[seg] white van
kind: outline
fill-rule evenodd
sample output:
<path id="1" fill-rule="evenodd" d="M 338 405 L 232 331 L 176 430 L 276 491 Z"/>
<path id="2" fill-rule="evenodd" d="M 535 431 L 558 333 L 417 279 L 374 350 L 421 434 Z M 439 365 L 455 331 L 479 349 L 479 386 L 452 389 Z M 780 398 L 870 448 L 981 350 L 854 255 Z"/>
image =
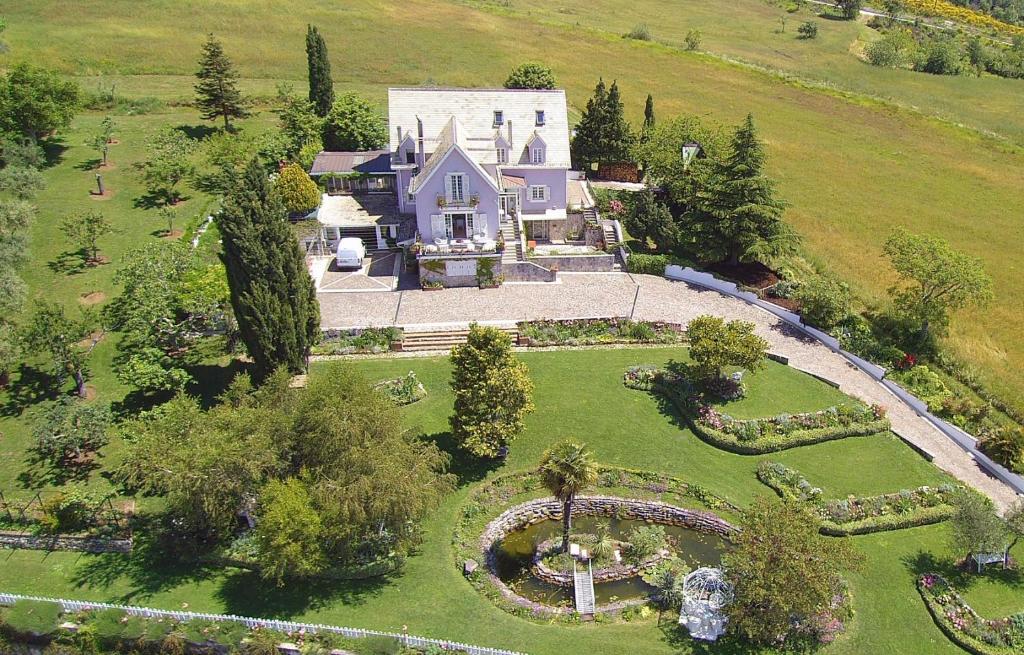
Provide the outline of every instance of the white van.
<path id="1" fill-rule="evenodd" d="M 361 268 L 366 254 L 362 239 L 352 237 L 341 239 L 337 249 L 336 261 L 338 268 Z"/>

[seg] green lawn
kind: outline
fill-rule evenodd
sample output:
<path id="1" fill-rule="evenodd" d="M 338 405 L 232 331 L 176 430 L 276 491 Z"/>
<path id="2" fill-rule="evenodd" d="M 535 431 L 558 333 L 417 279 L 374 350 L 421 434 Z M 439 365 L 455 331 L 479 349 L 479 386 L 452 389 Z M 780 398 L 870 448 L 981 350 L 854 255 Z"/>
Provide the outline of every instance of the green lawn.
<path id="1" fill-rule="evenodd" d="M 692 652 L 690 642 L 666 624 L 660 629 L 651 621 L 632 624 L 569 626 L 541 625 L 518 619 L 496 608 L 463 581 L 451 558 L 451 526 L 468 490 L 482 479 L 479 468 L 456 456 L 454 467 L 465 483 L 426 522 L 426 538 L 421 550 L 400 574 L 383 580 L 353 584 L 276 589 L 245 573 L 204 570 L 149 560 L 142 548 L 132 557 L 5 551 L 0 572 L 0 589 L 154 605 L 246 614 L 283 616 L 380 629 L 409 628 L 410 632 L 518 649 L 529 653 L 600 652 L 661 653 Z M 523 354 L 536 384 L 536 412 L 529 416 L 525 433 L 514 443 L 507 463 L 485 475 L 532 468 L 548 445 L 569 437 L 586 440 L 602 463 L 663 471 L 700 484 L 740 505 L 770 491 L 755 479 L 758 458 L 724 453 L 704 443 L 663 413 L 651 395 L 624 388 L 620 378 L 627 365 L 685 359 L 685 349 L 665 349 L 567 351 Z M 847 634 L 823 653 L 902 653 L 911 643 L 915 653 L 958 653 L 932 624 L 913 586 L 922 553 L 946 559 L 946 527 L 934 526 L 856 538 L 853 543 L 867 556 L 863 570 L 851 577 L 858 617 Z M 876 493 L 943 481 L 946 477 L 893 436 L 848 439 L 774 454 L 774 458 L 813 476 L 831 495 Z M 314 375 L 343 375 L 349 366 L 371 381 L 415 371 L 430 393 L 426 399 L 401 410 L 409 423 L 448 449 L 447 417 L 451 409 L 448 361 L 442 358 L 368 360 L 315 365 Z M 843 400 L 836 389 L 774 362 L 764 371 L 748 378 L 751 395 L 729 407 L 736 415 L 817 410 Z M 990 591 L 978 586 L 979 603 L 1008 603 L 1017 588 L 992 585 Z M 723 647 L 710 652 L 734 652 Z"/>

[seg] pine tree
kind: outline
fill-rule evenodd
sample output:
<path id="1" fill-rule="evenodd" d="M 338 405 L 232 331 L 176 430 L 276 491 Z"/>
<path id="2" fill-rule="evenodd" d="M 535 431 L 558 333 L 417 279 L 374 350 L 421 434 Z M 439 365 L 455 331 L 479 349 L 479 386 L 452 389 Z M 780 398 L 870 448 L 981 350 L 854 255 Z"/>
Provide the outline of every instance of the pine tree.
<path id="1" fill-rule="evenodd" d="M 645 142 L 649 137 L 651 130 L 653 130 L 655 123 L 654 105 L 653 96 L 649 94 L 646 100 L 644 112 L 644 121 L 640 140 Z"/>
<path id="2" fill-rule="evenodd" d="M 249 116 L 248 100 L 243 97 L 237 87 L 238 74 L 225 54 L 219 41 L 211 33 L 202 47 L 202 55 L 199 63 L 200 67 L 196 75 L 199 81 L 195 86 L 197 101 L 203 119 L 212 120 L 222 117 L 226 131 L 231 129 L 230 120 L 234 118 L 242 119 Z"/>
<path id="3" fill-rule="evenodd" d="M 601 143 L 605 121 L 604 114 L 607 103 L 607 92 L 603 79 L 599 79 L 592 96 L 587 102 L 585 109 L 577 126 L 575 135 L 572 141 L 572 156 L 574 167 L 578 168 L 601 160 Z"/>
<path id="4" fill-rule="evenodd" d="M 748 115 L 745 121 L 733 135 L 730 156 L 723 162 L 711 162 L 706 166 L 692 167 L 693 174 L 700 177 L 697 191 L 685 216 L 685 230 L 694 236 L 697 244 L 706 258 L 723 257 L 733 266 L 743 260 L 776 256 L 792 251 L 799 239 L 782 218 L 784 203 L 775 197 L 774 183 L 762 173 L 765 157 L 763 145 L 758 140 L 752 117 Z"/>
<path id="5" fill-rule="evenodd" d="M 253 159 L 228 195 L 218 219 L 218 226 L 223 237 L 223 261 L 226 267 L 232 304 L 242 338 L 255 365 L 255 377 L 261 381 L 279 367 L 286 367 L 293 372 L 301 371 L 319 328 L 319 310 L 312 281 L 306 269 L 303 254 L 285 219 L 286 212 L 257 160 Z"/>
<path id="6" fill-rule="evenodd" d="M 325 42 L 318 30 L 315 26 L 307 25 L 306 48 L 308 67 L 309 89 L 309 101 L 313 105 L 318 116 L 326 118 L 334 102 L 334 94 L 330 63 Z"/>
<path id="7" fill-rule="evenodd" d="M 631 157 L 631 149 L 634 142 L 634 137 L 629 124 L 626 120 L 624 114 L 624 107 L 616 81 L 613 81 L 608 93 L 606 100 L 605 121 L 606 119 L 604 150 L 605 161 L 619 162 L 630 161 Z"/>

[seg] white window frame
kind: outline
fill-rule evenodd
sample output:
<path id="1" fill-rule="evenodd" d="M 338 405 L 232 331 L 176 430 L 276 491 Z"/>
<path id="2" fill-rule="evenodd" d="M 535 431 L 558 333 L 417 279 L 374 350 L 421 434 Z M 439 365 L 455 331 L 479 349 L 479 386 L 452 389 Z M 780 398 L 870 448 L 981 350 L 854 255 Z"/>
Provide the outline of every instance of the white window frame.
<path id="1" fill-rule="evenodd" d="M 497 147 L 496 152 L 497 164 L 508 164 L 508 152 L 506 148 L 502 147 Z"/>
<path id="2" fill-rule="evenodd" d="M 446 177 L 445 193 L 447 201 L 451 203 L 464 203 L 466 200 L 466 175 L 463 173 L 449 173 Z"/>
<path id="3" fill-rule="evenodd" d="M 535 126 L 544 126 L 546 122 L 545 110 L 535 110 Z"/>
<path id="4" fill-rule="evenodd" d="M 500 126 L 504 124 L 504 117 L 503 110 L 494 110 L 493 115 L 493 126 Z"/>
<path id="5" fill-rule="evenodd" d="M 548 186 L 543 185 L 530 185 L 528 190 L 529 192 L 529 202 L 546 202 L 549 198 Z"/>
<path id="6" fill-rule="evenodd" d="M 544 151 L 543 147 L 537 147 L 531 148 L 531 164 L 544 164 Z"/>

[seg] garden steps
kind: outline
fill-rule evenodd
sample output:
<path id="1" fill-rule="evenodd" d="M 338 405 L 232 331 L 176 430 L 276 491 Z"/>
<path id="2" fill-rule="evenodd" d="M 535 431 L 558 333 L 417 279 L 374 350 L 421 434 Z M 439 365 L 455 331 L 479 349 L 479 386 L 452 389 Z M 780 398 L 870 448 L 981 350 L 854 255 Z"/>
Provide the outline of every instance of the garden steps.
<path id="1" fill-rule="evenodd" d="M 448 350 L 454 346 L 466 343 L 469 333 L 469 329 L 455 329 L 449 330 L 414 332 L 405 331 L 402 343 L 402 351 Z M 514 345 L 518 339 L 518 328 L 512 327 L 508 328 L 497 328 L 510 336 Z"/>
<path id="2" fill-rule="evenodd" d="M 516 229 L 516 223 L 511 220 L 503 220 L 500 225 L 502 237 L 506 246 L 502 254 L 501 261 L 504 263 L 510 263 L 518 261 L 523 261 L 522 244 Z"/>

